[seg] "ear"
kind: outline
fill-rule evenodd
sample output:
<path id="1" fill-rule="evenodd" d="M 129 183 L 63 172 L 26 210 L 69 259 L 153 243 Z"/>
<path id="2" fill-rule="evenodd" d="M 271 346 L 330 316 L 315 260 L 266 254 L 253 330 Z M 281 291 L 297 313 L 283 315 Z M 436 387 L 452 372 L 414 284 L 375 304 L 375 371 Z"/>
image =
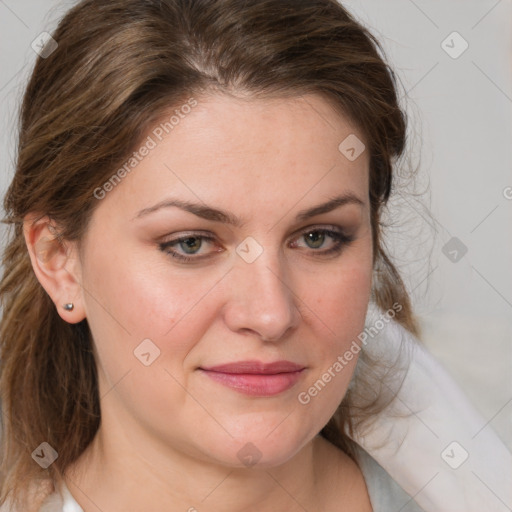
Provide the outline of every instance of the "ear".
<path id="1" fill-rule="evenodd" d="M 40 218 L 34 212 L 24 217 L 23 232 L 35 275 L 54 303 L 61 318 L 69 323 L 77 323 L 86 318 L 83 300 L 81 281 L 81 268 L 76 243 L 64 241 L 58 232 L 58 228 L 47 216 Z M 65 310 L 63 306 L 68 303 L 73 303 L 74 308 L 70 311 Z"/>

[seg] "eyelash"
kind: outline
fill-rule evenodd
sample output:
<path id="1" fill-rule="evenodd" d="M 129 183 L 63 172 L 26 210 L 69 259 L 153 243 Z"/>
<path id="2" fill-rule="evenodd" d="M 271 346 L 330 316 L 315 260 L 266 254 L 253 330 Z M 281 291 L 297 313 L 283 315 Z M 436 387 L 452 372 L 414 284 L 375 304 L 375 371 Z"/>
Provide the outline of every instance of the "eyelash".
<path id="1" fill-rule="evenodd" d="M 319 233 L 329 236 L 335 242 L 333 247 L 327 250 L 322 251 L 313 249 L 309 249 L 318 256 L 328 256 L 341 253 L 344 247 L 349 245 L 356 237 L 347 235 L 340 231 L 326 228 L 314 228 L 302 232 L 298 238 L 311 233 Z M 209 258 L 211 255 L 201 256 L 186 256 L 168 248 L 183 242 L 184 242 L 190 239 L 200 239 L 204 241 L 215 241 L 214 237 L 207 235 L 192 234 L 165 242 L 159 244 L 160 250 L 173 258 L 186 263 L 203 260 Z"/>

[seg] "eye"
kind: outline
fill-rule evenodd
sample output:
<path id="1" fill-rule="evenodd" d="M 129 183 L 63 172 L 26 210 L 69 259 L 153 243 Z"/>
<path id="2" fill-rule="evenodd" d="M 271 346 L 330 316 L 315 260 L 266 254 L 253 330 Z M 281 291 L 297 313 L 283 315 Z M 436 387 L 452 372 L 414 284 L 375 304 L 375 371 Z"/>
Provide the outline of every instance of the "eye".
<path id="1" fill-rule="evenodd" d="M 337 228 L 333 227 L 329 228 L 310 228 L 300 234 L 298 238 L 293 239 L 290 247 L 301 250 L 311 248 L 311 253 L 319 257 L 339 254 L 342 250 L 354 240 L 355 236 L 348 236 Z M 173 258 L 186 263 L 199 261 L 211 257 L 213 253 L 217 253 L 223 251 L 222 247 L 212 251 L 202 251 L 206 246 L 215 244 L 215 238 L 209 235 L 192 233 L 166 242 L 159 243 L 160 250 Z M 330 238 L 332 240 L 329 248 L 320 250 Z M 306 247 L 297 244 L 301 237 L 306 241 Z"/>
<path id="2" fill-rule="evenodd" d="M 197 255 L 204 245 L 205 241 L 209 243 L 214 241 L 214 238 L 210 236 L 194 234 L 190 234 L 170 241 L 159 244 L 162 251 L 168 254 L 172 257 L 185 262 L 197 261 L 208 257 L 210 254 L 199 256 Z M 174 249 L 176 246 L 179 250 Z M 181 249 L 184 252 L 180 252 Z M 220 252 L 219 250 L 214 252 Z"/>
<path id="3" fill-rule="evenodd" d="M 355 237 L 347 235 L 336 228 L 311 228 L 306 231 L 302 232 L 298 240 L 302 237 L 306 242 L 307 248 L 313 249 L 313 253 L 320 256 L 326 256 L 341 253 L 344 247 L 348 245 L 353 241 Z M 329 238 L 332 240 L 331 246 L 328 248 L 323 250 L 319 250 Z M 300 247 L 295 240 L 292 245 L 294 247 Z"/>

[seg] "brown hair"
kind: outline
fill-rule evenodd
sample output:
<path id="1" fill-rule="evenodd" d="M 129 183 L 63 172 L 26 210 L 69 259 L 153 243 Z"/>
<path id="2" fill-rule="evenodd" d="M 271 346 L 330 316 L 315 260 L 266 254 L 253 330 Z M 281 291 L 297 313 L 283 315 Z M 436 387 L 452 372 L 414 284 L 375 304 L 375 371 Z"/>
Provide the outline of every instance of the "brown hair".
<path id="1" fill-rule="evenodd" d="M 394 318 L 414 335 L 419 332 L 403 282 L 381 243 L 380 214 L 390 195 L 394 162 L 403 153 L 406 139 L 406 117 L 398 104 L 395 75 L 383 58 L 380 43 L 335 0 L 83 0 L 67 13 L 52 36 L 59 44 L 53 53 L 38 59 L 25 92 L 20 113 L 20 131 L 15 175 L 5 198 L 6 223 L 10 224 L 10 238 L 3 255 L 4 274 L 0 286 L 3 315 L 0 332 L 0 386 L 3 416 L 0 504 L 10 497 L 18 504 L 33 482 L 59 483 L 65 469 L 82 453 L 94 437 L 101 418 L 92 338 L 86 319 L 76 325 L 64 322 L 33 272 L 23 234 L 23 218 L 31 211 L 54 220 L 64 240 L 81 241 L 98 200 L 93 194 L 126 159 L 162 113 L 190 96 L 206 91 L 242 92 L 254 96 L 292 96 L 310 92 L 322 95 L 360 127 L 365 136 L 370 157 L 370 192 L 375 270 L 373 300 L 384 311 L 397 302 L 402 306 Z M 341 426 L 331 420 L 321 434 L 350 454 L 352 445 L 344 430 L 352 425 L 350 395 L 340 404 Z M 32 451 L 44 440 L 58 451 L 58 459 L 43 471 L 31 458 Z"/>

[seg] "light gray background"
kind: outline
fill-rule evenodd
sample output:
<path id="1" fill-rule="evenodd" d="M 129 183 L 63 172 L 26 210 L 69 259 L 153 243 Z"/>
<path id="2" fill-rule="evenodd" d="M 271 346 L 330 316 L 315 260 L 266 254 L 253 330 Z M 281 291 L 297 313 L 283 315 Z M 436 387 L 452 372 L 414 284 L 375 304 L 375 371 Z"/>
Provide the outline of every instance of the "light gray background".
<path id="1" fill-rule="evenodd" d="M 419 165 L 419 173 L 415 182 L 406 189 L 404 180 L 391 205 L 389 243 L 407 282 L 423 326 L 425 343 L 462 386 L 477 408 L 505 441 L 512 447 L 512 187 L 512 122 L 512 47 L 511 40 L 512 0 L 454 0 L 441 2 L 429 0 L 345 0 L 343 4 L 377 35 L 401 81 L 403 104 L 410 116 L 410 153 L 413 165 Z M 60 15 L 73 5 L 74 1 L 0 0 L 0 185 L 2 196 L 12 176 L 15 151 L 16 114 L 21 94 L 35 57 L 30 43 L 43 31 L 52 32 Z M 470 46 L 457 58 L 453 58 L 442 48 L 442 43 L 455 30 Z M 455 264 L 441 250 L 452 237 L 457 237 L 467 248 L 467 253 Z M 459 41 L 451 37 L 447 41 L 454 51 L 461 47 Z M 409 194 L 414 190 L 422 192 L 417 198 Z"/>

